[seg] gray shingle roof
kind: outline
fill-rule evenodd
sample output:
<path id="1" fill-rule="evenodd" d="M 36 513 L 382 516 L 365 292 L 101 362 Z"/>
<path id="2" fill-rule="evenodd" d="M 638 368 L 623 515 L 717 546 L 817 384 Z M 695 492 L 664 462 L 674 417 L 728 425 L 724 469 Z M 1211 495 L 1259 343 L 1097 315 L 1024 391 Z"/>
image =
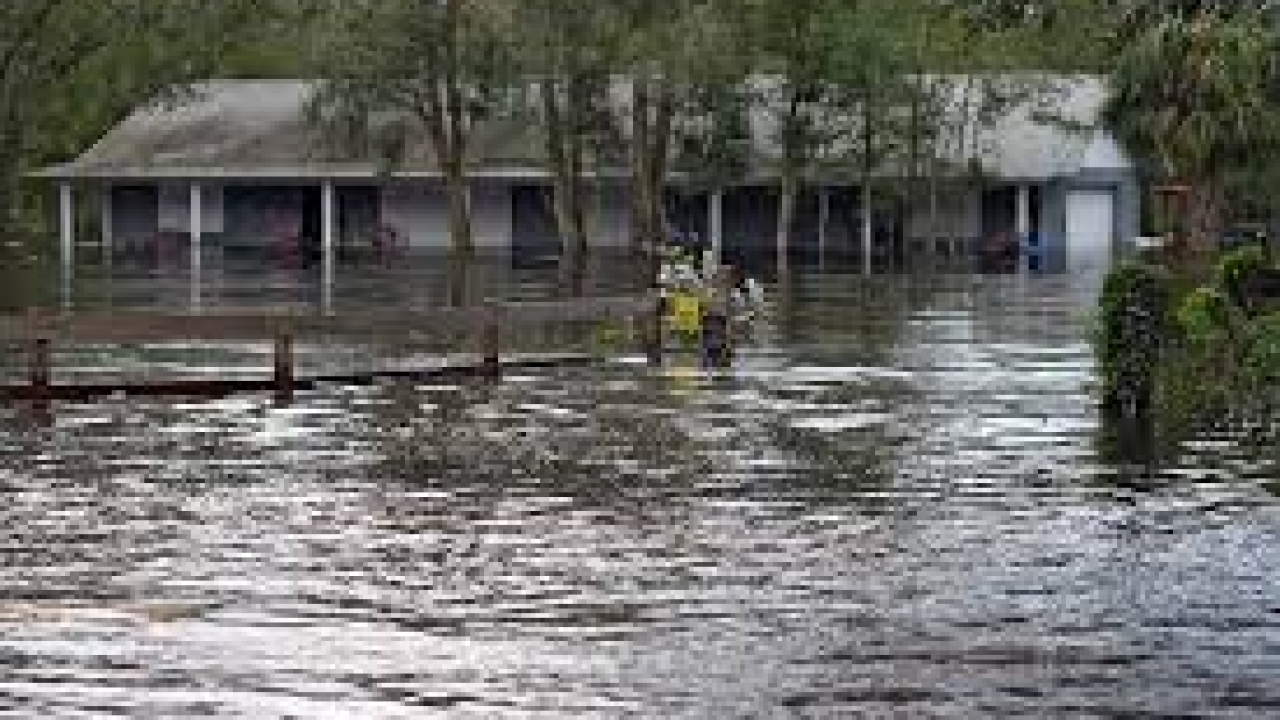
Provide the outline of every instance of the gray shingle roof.
<path id="1" fill-rule="evenodd" d="M 973 157 L 980 159 L 985 170 L 996 177 L 1012 179 L 1036 179 L 1071 176 L 1085 169 L 1112 170 L 1133 167 L 1114 138 L 1099 126 L 1099 116 L 1106 97 L 1106 84 L 1095 78 L 1053 81 L 1054 88 L 1039 101 L 1021 105 L 980 131 L 976 152 L 971 151 L 965 159 Z"/>
<path id="2" fill-rule="evenodd" d="M 215 81 L 198 85 L 184 101 L 140 108 L 74 162 L 41 171 L 40 176 L 51 178 L 141 179 L 152 178 L 368 178 L 387 174 L 387 167 L 375 157 L 361 157 L 329 140 L 308 120 L 308 108 L 320 84 L 315 81 L 274 80 L 270 81 Z M 972 134 L 970 142 L 942 153 L 944 159 L 959 167 L 977 161 L 986 173 L 999 178 L 1037 180 L 1074 174 L 1085 166 L 1128 168 L 1124 154 L 1107 134 L 1093 128 L 1106 91 L 1098 79 L 1054 80 L 1059 90 L 1044 107 L 1020 106 Z M 540 136 L 532 123 L 509 119 L 490 121 L 476 134 L 473 170 L 478 177 L 544 177 Z M 406 149 L 406 157 L 394 167 L 396 177 L 437 176 L 437 165 L 425 139 L 420 137 Z M 751 166 L 765 169 L 771 164 L 769 142 L 760 142 Z M 1087 129 L 1082 132 L 1039 117 L 1044 111 Z M 767 123 L 756 117 L 755 133 L 767 137 Z"/>

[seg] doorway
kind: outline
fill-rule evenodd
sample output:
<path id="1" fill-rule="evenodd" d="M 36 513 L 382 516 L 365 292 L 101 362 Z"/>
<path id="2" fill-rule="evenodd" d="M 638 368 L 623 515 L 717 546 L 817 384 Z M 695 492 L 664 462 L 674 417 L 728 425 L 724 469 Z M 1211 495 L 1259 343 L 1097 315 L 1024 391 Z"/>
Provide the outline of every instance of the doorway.
<path id="1" fill-rule="evenodd" d="M 1077 190 L 1067 193 L 1066 210 L 1066 233 L 1067 267 L 1072 274 L 1093 275 L 1105 272 L 1111 265 L 1115 242 L 1115 194 L 1109 190 Z"/>

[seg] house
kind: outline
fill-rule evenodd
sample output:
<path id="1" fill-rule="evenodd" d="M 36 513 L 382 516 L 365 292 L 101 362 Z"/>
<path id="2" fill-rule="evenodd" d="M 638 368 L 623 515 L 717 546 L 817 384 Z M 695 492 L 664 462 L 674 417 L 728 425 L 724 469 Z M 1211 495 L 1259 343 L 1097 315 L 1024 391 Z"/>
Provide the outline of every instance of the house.
<path id="1" fill-rule="evenodd" d="M 106 247 L 162 242 L 207 249 L 301 243 L 314 248 L 331 268 L 334 252 L 394 242 L 417 248 L 447 247 L 447 212 L 440 174 L 425 144 L 409 147 L 396 166 L 335 147 L 313 126 L 309 110 L 318 82 L 282 81 L 215 81 L 198 86 L 187 102 L 138 109 L 77 160 L 38 173 L 59 184 L 64 261 L 74 251 L 78 197 L 87 196 Z M 799 207 L 795 245 L 800 249 L 862 253 L 867 242 L 888 232 L 915 244 L 944 239 L 971 243 L 996 234 L 1020 238 L 1052 266 L 1082 268 L 1138 235 L 1140 197 L 1136 171 L 1114 140 L 1096 125 L 1105 90 L 1100 80 L 1085 78 L 1060 81 L 1047 109 L 1063 121 L 1043 122 L 1044 107 L 1018 106 L 966 134 L 967 141 L 945 151 L 946 167 L 970 169 L 936 178 L 928 202 L 921 202 L 903 222 L 869 204 L 851 181 L 838 173 L 811 177 Z M 547 200 L 549 183 L 535 127 L 525 121 L 495 120 L 477 131 L 471 187 L 477 247 L 540 251 L 555 247 L 555 232 Z M 772 244 L 777 207 L 774 177 L 768 169 L 768 132 L 758 116 L 752 124 L 759 156 L 747 178 L 720 194 L 680 192 L 680 177 L 672 176 L 671 223 L 715 236 L 729 253 Z M 592 181 L 591 242 L 598 246 L 624 245 L 629 240 L 626 171 L 598 169 Z"/>

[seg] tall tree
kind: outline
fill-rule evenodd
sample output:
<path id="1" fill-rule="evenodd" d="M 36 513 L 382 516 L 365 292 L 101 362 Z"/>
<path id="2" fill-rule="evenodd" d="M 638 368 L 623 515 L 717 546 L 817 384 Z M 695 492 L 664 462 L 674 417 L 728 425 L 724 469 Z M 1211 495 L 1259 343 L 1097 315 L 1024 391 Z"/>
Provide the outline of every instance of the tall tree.
<path id="1" fill-rule="evenodd" d="M 1280 92 L 1275 36 L 1262 12 L 1222 12 L 1214 8 L 1170 14 L 1139 34 L 1120 55 L 1110 76 L 1112 93 L 1105 109 L 1105 118 L 1134 155 L 1152 162 L 1160 174 L 1189 188 L 1183 231 L 1192 248 L 1204 252 L 1221 225 L 1227 200 L 1225 191 L 1232 174 L 1261 157 L 1275 159 L 1280 152 Z"/>
<path id="2" fill-rule="evenodd" d="M 727 14 L 740 0 L 619 0 L 615 3 L 625 28 L 621 50 L 620 72 L 628 79 L 628 95 L 623 119 L 627 137 L 631 176 L 631 229 L 635 246 L 645 248 L 661 241 L 665 229 L 664 188 L 671 167 L 683 111 L 689 107 L 690 98 L 707 78 L 722 77 L 726 66 L 736 61 L 734 27 Z"/>
<path id="3" fill-rule="evenodd" d="M 316 100 L 316 115 L 361 145 L 377 145 L 389 165 L 398 164 L 415 137 L 424 134 L 444 180 L 452 248 L 463 254 L 474 250 L 468 172 L 476 151 L 473 142 L 477 126 L 497 111 L 509 94 L 509 54 L 501 32 L 508 9 L 500 3 L 481 0 L 384 0 L 374 3 L 354 3 L 334 11 L 343 13 L 349 37 L 332 47 L 331 76 Z"/>
<path id="4" fill-rule="evenodd" d="M 846 135 L 851 120 L 849 87 L 834 80 L 833 65 L 838 54 L 854 50 L 843 43 L 850 36 L 842 35 L 838 21 L 843 4 L 834 0 L 754 0 L 746 4 L 746 33 L 757 56 L 759 107 L 772 130 L 770 138 L 777 154 L 776 170 L 780 180 L 779 209 L 776 231 L 776 247 L 780 264 L 786 264 L 795 218 L 796 206 L 803 182 L 834 141 Z"/>
<path id="5" fill-rule="evenodd" d="M 610 108 L 611 74 L 616 65 L 619 44 L 617 15 L 609 4 L 576 0 L 527 0 L 515 3 L 511 35 L 519 49 L 521 65 L 543 135 L 547 162 L 553 182 L 554 214 L 565 254 L 579 254 L 587 249 L 588 164 L 606 149 L 607 140 L 613 135 Z"/>
<path id="6" fill-rule="evenodd" d="M 185 83 L 219 73 L 228 58 L 257 41 L 284 12 L 303 11 L 302 0 L 261 2 L 238 0 L 210 3 L 197 0 L 27 0 L 0 4 L 0 232 L 13 229 L 19 220 L 21 175 L 41 163 L 69 159 L 139 102 L 162 95 Z"/>
<path id="7" fill-rule="evenodd" d="M 733 183 L 742 179 L 749 173 L 755 148 L 750 118 L 755 104 L 750 86 L 740 78 L 703 81 L 691 89 L 681 110 L 679 123 L 675 131 L 675 147 L 672 164 L 673 172 L 686 180 L 689 188 L 695 192 L 715 193 L 724 191 Z"/>

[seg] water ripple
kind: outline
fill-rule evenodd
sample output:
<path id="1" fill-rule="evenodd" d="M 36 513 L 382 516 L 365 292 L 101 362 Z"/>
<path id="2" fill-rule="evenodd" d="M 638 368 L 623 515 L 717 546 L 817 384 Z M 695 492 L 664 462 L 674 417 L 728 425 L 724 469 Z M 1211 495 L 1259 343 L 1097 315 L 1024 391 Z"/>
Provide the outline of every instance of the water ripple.
<path id="1" fill-rule="evenodd" d="M 1260 717 L 1280 714 L 1280 580 L 1280 516 L 1271 460 L 1225 436 L 1188 443 L 1174 465 L 1148 469 L 1113 466 L 1099 455 L 1085 292 L 1065 278 L 860 277 L 827 272 L 775 290 L 776 315 L 733 373 L 710 376 L 680 360 L 657 374 L 631 362 L 521 375 L 502 385 L 331 387 L 304 394 L 294 409 L 276 409 L 263 396 L 184 404 L 123 401 L 58 408 L 53 427 L 33 429 L 15 408 L 0 414 L 0 717 L 248 717 L 252 718 L 926 716 Z"/>

